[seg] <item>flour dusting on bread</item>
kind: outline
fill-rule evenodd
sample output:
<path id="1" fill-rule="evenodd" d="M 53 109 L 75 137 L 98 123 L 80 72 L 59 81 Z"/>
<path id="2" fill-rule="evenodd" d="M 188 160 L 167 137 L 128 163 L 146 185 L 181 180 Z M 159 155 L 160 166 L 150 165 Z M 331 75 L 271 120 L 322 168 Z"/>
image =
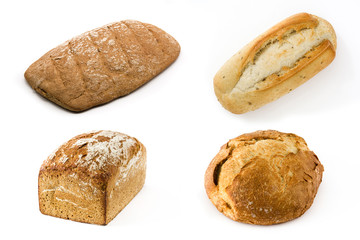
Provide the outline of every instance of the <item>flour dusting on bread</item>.
<path id="1" fill-rule="evenodd" d="M 174 38 L 164 31 L 153 25 L 133 20 L 125 20 L 100 27 L 76 36 L 48 52 L 30 66 L 25 73 L 25 77 L 32 88 L 44 97 L 63 107 L 72 111 L 82 111 L 111 101 L 119 97 L 129 94 L 152 79 L 163 71 L 176 60 L 180 52 L 180 46 Z"/>
<path id="2" fill-rule="evenodd" d="M 71 139 L 62 145 L 43 162 L 39 174 L 39 186 L 38 190 L 40 211 L 45 214 L 57 217 L 83 222 L 99 224 L 107 224 L 122 210 L 141 189 L 145 181 L 146 169 L 146 149 L 138 140 L 122 133 L 110 131 L 94 131 L 79 135 Z"/>
<path id="3" fill-rule="evenodd" d="M 57 164 L 65 165 L 68 160 L 71 156 L 74 166 L 86 167 L 90 171 L 104 170 L 105 165 L 118 165 L 120 161 L 125 166 L 139 158 L 141 150 L 138 146 L 138 142 L 134 139 L 124 134 L 110 131 L 98 131 L 96 132 L 90 132 L 88 137 L 80 137 L 74 142 L 68 142 L 64 144 L 50 155 L 44 163 L 44 164 L 54 166 Z M 66 152 L 70 149 L 76 150 L 77 149 L 87 150 L 83 154 L 76 151 L 77 156 L 75 159 Z M 66 147 L 67 151 L 63 151 Z"/>
<path id="4" fill-rule="evenodd" d="M 86 145 L 87 149 L 87 153 L 86 157 L 77 159 L 79 160 L 74 163 L 77 165 L 83 166 L 87 166 L 91 172 L 93 170 L 103 169 L 105 164 L 110 164 L 115 165 L 119 159 L 128 159 L 130 153 L 131 147 L 134 147 L 137 143 L 134 139 L 127 136 L 127 135 L 116 133 L 109 131 L 102 131 L 89 138 L 83 138 L 78 140 L 74 145 L 82 146 Z M 102 141 L 97 138 L 104 137 L 108 140 Z"/>
<path id="5" fill-rule="evenodd" d="M 292 16 L 280 22 L 258 37 L 253 40 L 225 63 L 216 74 L 214 78 L 214 87 L 215 93 L 219 101 L 225 108 L 233 113 L 240 114 L 255 110 L 268 103 L 274 101 L 298 87 L 304 83 L 329 65 L 335 57 L 336 53 L 336 34 L 330 23 L 319 17 L 305 13 L 301 13 Z"/>
<path id="6" fill-rule="evenodd" d="M 254 63 L 250 64 L 243 72 L 237 84 L 233 90 L 238 90 L 244 92 L 254 90 L 256 84 L 272 74 L 280 72 L 283 68 L 292 68 L 298 61 L 301 58 L 308 52 L 321 43 L 325 39 L 332 41 L 335 46 L 335 41 L 329 30 L 328 25 L 323 21 L 319 21 L 318 27 L 312 28 L 305 28 L 297 32 L 293 30 L 285 35 L 281 40 L 273 40 L 267 43 L 263 50 Z"/>

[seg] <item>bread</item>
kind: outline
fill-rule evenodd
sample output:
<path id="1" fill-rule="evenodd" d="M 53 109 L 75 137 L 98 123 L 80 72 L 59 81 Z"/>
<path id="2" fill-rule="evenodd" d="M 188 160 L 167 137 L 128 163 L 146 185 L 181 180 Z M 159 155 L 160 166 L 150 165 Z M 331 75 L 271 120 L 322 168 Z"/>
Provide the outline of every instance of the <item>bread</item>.
<path id="1" fill-rule="evenodd" d="M 104 225 L 108 224 L 133 198 L 142 188 L 145 180 L 146 164 L 146 149 L 138 140 L 121 133 L 109 131 L 97 131 L 76 136 L 61 146 L 45 160 L 41 167 L 38 178 L 38 189 L 39 205 L 40 211 L 44 214 L 80 222 Z"/>
<path id="2" fill-rule="evenodd" d="M 85 110 L 103 104 L 130 93 L 149 81 L 173 63 L 179 55 L 180 47 L 177 41 L 171 36 L 159 28 L 149 24 L 131 20 L 116 22 L 84 33 L 69 40 L 48 52 L 30 66 L 25 73 L 25 78 L 33 89 L 41 95 L 66 109 L 77 112 Z"/>
<path id="3" fill-rule="evenodd" d="M 217 209 L 232 220 L 251 224 L 268 225 L 286 222 L 301 216 L 312 204 L 322 179 L 323 167 L 315 154 L 309 150 L 304 140 L 294 134 L 283 133 L 271 130 L 266 131 L 258 131 L 240 136 L 231 140 L 221 147 L 220 151 L 211 162 L 205 174 L 205 187 L 208 196 Z"/>
<path id="4" fill-rule="evenodd" d="M 336 36 L 333 28 L 328 22 L 323 19 L 313 15 L 305 13 L 301 13 L 292 16 L 286 19 L 274 26 L 251 42 L 227 61 L 216 74 L 214 78 L 214 89 L 217 97 L 222 106 L 231 112 L 236 114 L 240 114 L 257 109 L 264 105 L 277 99 L 293 90 L 308 80 L 331 63 L 335 57 L 336 45 Z"/>

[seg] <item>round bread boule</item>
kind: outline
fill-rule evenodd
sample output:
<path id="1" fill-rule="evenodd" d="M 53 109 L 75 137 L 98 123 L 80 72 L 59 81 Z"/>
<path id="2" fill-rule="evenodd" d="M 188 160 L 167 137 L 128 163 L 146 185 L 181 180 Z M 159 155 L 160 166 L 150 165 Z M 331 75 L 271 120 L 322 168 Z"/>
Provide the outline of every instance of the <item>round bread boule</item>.
<path id="1" fill-rule="evenodd" d="M 244 134 L 231 140 L 226 144 L 222 146 L 219 152 L 211 162 L 205 174 L 205 186 L 208 197 L 221 213 L 236 221 L 252 224 L 265 225 L 277 224 L 292 220 L 302 215 L 312 204 L 322 179 L 323 167 L 315 154 L 309 150 L 304 139 L 294 134 L 280 132 L 272 130 Z"/>

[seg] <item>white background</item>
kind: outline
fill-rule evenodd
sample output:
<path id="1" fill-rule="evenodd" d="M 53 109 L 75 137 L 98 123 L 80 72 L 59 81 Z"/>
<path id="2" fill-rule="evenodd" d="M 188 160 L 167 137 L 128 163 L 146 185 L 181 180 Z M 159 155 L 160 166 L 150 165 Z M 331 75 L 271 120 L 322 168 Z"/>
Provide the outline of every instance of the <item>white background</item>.
<path id="1" fill-rule="evenodd" d="M 1 92 L 0 96 L 1 110 L 1 176 L 1 212 L 0 239 L 26 238 L 31 239 L 250 239 L 310 239 L 332 237 L 359 239 L 360 192 L 359 125 L 359 87 L 359 39 L 360 7 L 356 1 L 309 1 L 305 0 L 237 1 L 79 1 L 3 1 L 0 5 L 1 47 L 0 62 Z M 102 106 L 80 113 L 69 112 L 44 99 L 34 92 L 25 81 L 23 74 L 29 65 L 50 49 L 76 35 L 112 22 L 126 19 L 134 19 L 153 24 L 165 30 L 177 39 L 182 48 L 180 56 L 174 64 L 146 85 L 129 95 Z M 271 226 L 256 226 L 235 222 L 220 214 L 207 198 L 203 185 L 204 171 L 223 143 L 243 133 L 267 129 L 273 129 L 297 134 L 305 139 L 325 167 L 322 184 L 312 207 L 302 217 L 287 223 Z M 126 208 L 106 227 L 69 221 L 43 215 L 38 211 L 37 188 L 37 176 L 42 161 L 59 145 L 78 134 L 101 129 L 119 131 L 138 138 L 147 147 L 148 155 L 147 179 L 144 188 Z M 286 96 L 255 111 L 241 115 L 234 115 L 222 108 L 213 93 L 212 78 L 224 62 L 247 43 L 273 25 L 285 18 L 299 12 L 308 12 L 327 19 L 335 28 L 338 38 L 337 56 L 332 64 L 309 81 Z"/>

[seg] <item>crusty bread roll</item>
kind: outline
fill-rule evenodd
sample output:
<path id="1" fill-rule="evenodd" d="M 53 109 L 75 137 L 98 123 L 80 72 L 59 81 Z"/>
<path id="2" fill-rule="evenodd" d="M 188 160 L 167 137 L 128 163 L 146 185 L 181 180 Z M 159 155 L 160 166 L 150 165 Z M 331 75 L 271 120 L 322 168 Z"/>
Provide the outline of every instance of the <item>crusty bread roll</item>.
<path id="1" fill-rule="evenodd" d="M 214 87 L 215 93 L 219 101 L 225 108 L 233 113 L 240 114 L 257 109 L 266 104 L 277 99 L 296 88 L 308 80 L 331 63 L 335 56 L 336 46 L 336 36 L 332 26 L 328 22 L 323 19 L 313 15 L 305 13 L 301 13 L 292 16 L 286 19 L 274 26 L 251 42 L 227 61 L 217 73 L 214 78 Z"/>
<path id="2" fill-rule="evenodd" d="M 266 131 L 259 131 L 242 135 L 229 141 L 228 143 L 221 147 L 220 151 L 211 162 L 205 174 L 205 187 L 208 196 L 217 209 L 226 216 L 236 221 L 252 224 L 267 225 L 282 223 L 301 216 L 312 204 L 322 179 L 323 167 L 315 154 L 309 150 L 304 140 L 294 134 L 283 133 L 271 130 Z"/>
<path id="3" fill-rule="evenodd" d="M 138 140 L 121 133 L 109 131 L 98 131 L 79 135 L 71 139 L 60 147 L 44 161 L 39 172 L 38 183 L 38 194 L 40 211 L 44 214 L 80 222 L 104 225 L 109 223 L 133 198 L 141 189 L 145 181 L 146 163 L 146 149 Z"/>
<path id="4" fill-rule="evenodd" d="M 33 89 L 44 97 L 69 110 L 79 112 L 106 103 L 121 96 L 127 95 L 149 81 L 173 63 L 179 55 L 180 47 L 177 41 L 171 36 L 162 30 L 150 24 L 132 20 L 119 21 L 84 33 L 69 40 L 48 52 L 29 67 L 25 73 L 25 78 Z"/>

